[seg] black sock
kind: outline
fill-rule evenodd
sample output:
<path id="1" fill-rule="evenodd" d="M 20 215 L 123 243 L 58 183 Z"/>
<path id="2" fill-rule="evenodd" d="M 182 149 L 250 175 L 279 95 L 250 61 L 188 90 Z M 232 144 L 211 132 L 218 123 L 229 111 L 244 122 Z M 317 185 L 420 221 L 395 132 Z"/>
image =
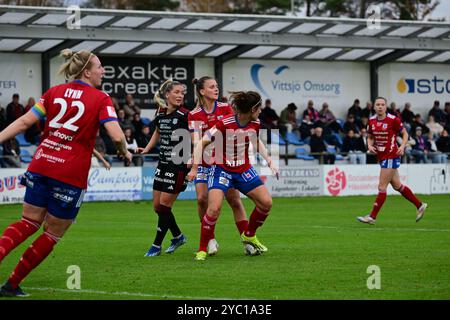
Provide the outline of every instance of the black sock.
<path id="1" fill-rule="evenodd" d="M 176 238 L 180 236 L 181 235 L 181 231 L 176 222 L 175 216 L 174 216 L 172 212 L 171 212 L 167 215 L 169 215 L 169 228 L 174 238 Z"/>
<path id="2" fill-rule="evenodd" d="M 169 223 L 170 219 L 167 213 L 158 213 L 158 224 L 156 236 L 154 241 L 153 244 L 157 246 L 161 246 L 163 240 L 168 230 Z"/>

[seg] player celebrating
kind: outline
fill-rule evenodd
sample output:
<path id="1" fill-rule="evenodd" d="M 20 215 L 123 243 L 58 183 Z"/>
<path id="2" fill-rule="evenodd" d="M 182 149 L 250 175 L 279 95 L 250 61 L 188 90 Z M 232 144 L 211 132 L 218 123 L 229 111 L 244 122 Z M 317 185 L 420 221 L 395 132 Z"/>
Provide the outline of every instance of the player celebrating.
<path id="1" fill-rule="evenodd" d="M 61 56 L 68 59 L 59 70 L 66 78 L 75 81 L 50 88 L 33 107 L 30 111 L 15 121 L 0 133 L 0 143 L 24 131 L 46 116 L 46 121 L 42 140 L 21 182 L 26 188 L 21 220 L 10 225 L 4 232 L 0 240 L 0 262 L 16 247 L 41 228 L 40 227 L 44 222 L 44 232 L 27 249 L 7 281 L 0 290 L 0 296 L 26 296 L 19 286 L 20 282 L 47 257 L 72 223 L 79 211 L 87 185 L 87 179 L 96 137 L 100 124 L 104 125 L 109 135 L 114 142 L 120 154 L 131 160 L 131 154 L 127 151 L 124 135 L 117 121 L 117 117 L 110 97 L 105 93 L 95 88 L 100 85 L 105 72 L 97 56 L 84 50 L 75 53 L 68 49 L 61 51 Z"/>
<path id="2" fill-rule="evenodd" d="M 213 77 L 205 76 L 192 81 L 196 88 L 196 94 L 198 101 L 198 106 L 189 113 L 189 128 L 192 134 L 192 140 L 195 145 L 201 139 L 204 132 L 210 129 L 220 120 L 229 115 L 234 114 L 233 110 L 229 104 L 218 102 L 219 91 L 217 82 Z M 213 150 L 209 150 L 207 159 L 202 159 L 202 164 L 198 166 L 197 176 L 195 178 L 195 187 L 197 196 L 198 212 L 201 223 L 208 208 L 208 186 L 207 188 L 209 170 L 214 161 L 212 151 Z M 235 221 L 239 234 L 246 230 L 248 223 L 247 216 L 238 192 L 235 188 L 230 188 L 225 196 L 233 212 Z M 207 251 L 209 255 L 213 255 L 217 253 L 219 246 L 213 233 L 207 247 Z"/>
<path id="3" fill-rule="evenodd" d="M 415 205 L 417 209 L 416 216 L 416 222 L 421 221 L 428 204 L 420 201 L 409 188 L 401 183 L 398 171 L 400 164 L 401 157 L 404 153 L 405 146 L 408 140 L 408 134 L 399 118 L 386 112 L 387 104 L 387 100 L 382 97 L 377 97 L 374 102 L 376 114 L 370 118 L 368 126 L 368 150 L 372 153 L 376 153 L 380 163 L 381 169 L 378 189 L 379 191 L 372 210 L 370 214 L 362 217 L 358 217 L 357 220 L 364 223 L 374 224 L 378 214 L 385 201 L 387 193 L 387 188 L 389 184 L 404 197 Z M 396 137 L 399 132 L 402 136 L 402 144 L 398 147 L 396 141 Z"/>
<path id="4" fill-rule="evenodd" d="M 258 118 L 261 111 L 261 96 L 257 93 L 252 91 L 244 92 L 233 92 L 231 96 L 232 102 L 237 111 L 237 115 L 230 115 L 217 122 L 213 128 L 208 130 L 194 151 L 194 160 L 192 168 L 188 175 L 188 180 L 193 180 L 198 174 L 198 164 L 202 156 L 202 150 L 213 141 L 223 140 L 222 149 L 216 149 L 216 165 L 212 165 L 208 185 L 208 206 L 207 211 L 202 220 L 202 224 L 199 250 L 195 256 L 195 260 L 205 260 L 207 255 L 207 244 L 214 234 L 215 225 L 220 213 L 224 196 L 231 188 L 235 188 L 252 199 L 256 206 L 251 215 L 249 223 L 246 229 L 240 236 L 243 243 L 252 246 L 254 253 L 260 253 L 268 250 L 259 242 L 256 236 L 256 229 L 262 225 L 267 217 L 272 206 L 272 200 L 271 196 L 249 161 L 249 147 L 250 143 L 259 150 L 273 172 L 278 176 L 278 170 L 274 165 L 258 137 L 260 125 Z"/>
<path id="5" fill-rule="evenodd" d="M 153 122 L 156 124 L 156 128 L 147 146 L 140 153 L 148 153 L 159 141 L 160 145 L 159 161 L 155 173 L 153 188 L 153 203 L 155 212 L 158 214 L 158 224 L 156 236 L 152 245 L 145 256 L 149 257 L 153 256 L 157 256 L 161 254 L 163 240 L 169 228 L 173 236 L 170 246 L 166 249 L 165 253 L 172 253 L 179 247 L 187 242 L 186 238 L 182 233 L 177 224 L 174 216 L 172 212 L 172 207 L 180 192 L 185 191 L 187 184 L 185 178 L 188 171 L 186 163 L 190 154 L 174 155 L 174 147 L 180 143 L 174 138 L 177 134 L 176 130 L 181 129 L 188 133 L 187 114 L 179 110 L 184 98 L 184 86 L 179 82 L 168 80 L 163 84 L 155 95 L 154 100 L 157 105 L 160 112 Z M 182 141 L 181 144 L 187 144 L 189 152 L 191 143 L 189 134 L 187 137 L 188 141 Z M 175 160 L 175 156 L 181 157 Z"/>

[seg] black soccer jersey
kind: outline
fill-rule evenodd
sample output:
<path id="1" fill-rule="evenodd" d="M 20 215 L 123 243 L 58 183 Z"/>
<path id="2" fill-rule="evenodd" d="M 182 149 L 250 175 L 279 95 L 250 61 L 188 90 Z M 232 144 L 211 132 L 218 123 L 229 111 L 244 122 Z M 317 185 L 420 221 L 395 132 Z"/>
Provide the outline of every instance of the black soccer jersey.
<path id="1" fill-rule="evenodd" d="M 188 114 L 178 110 L 169 114 L 161 113 L 153 120 L 160 134 L 160 148 L 159 159 L 160 163 L 165 164 L 186 167 L 186 163 L 190 156 L 191 146 L 191 137 L 188 128 Z"/>

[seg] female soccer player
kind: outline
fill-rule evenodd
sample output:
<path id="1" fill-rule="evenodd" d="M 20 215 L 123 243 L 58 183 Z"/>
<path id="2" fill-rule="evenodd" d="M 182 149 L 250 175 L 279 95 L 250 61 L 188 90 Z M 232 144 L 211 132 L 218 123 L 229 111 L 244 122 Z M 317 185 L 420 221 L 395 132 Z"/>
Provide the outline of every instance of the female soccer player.
<path id="1" fill-rule="evenodd" d="M 182 233 L 177 224 L 174 216 L 172 212 L 172 207 L 180 192 L 185 191 L 187 184 L 185 178 L 188 171 L 185 158 L 190 154 L 180 156 L 174 154 L 174 147 L 180 143 L 189 145 L 186 149 L 190 150 L 190 138 L 188 134 L 187 141 L 179 141 L 173 138 L 177 135 L 176 130 L 181 129 L 188 133 L 187 114 L 179 110 L 184 100 L 184 87 L 181 83 L 169 80 L 164 83 L 155 95 L 154 100 L 161 112 L 154 120 L 156 127 L 151 139 L 146 147 L 140 153 L 148 153 L 159 141 L 160 145 L 159 161 L 155 173 L 153 188 L 153 199 L 154 209 L 158 216 L 158 223 L 156 236 L 152 245 L 145 256 L 157 256 L 161 254 L 163 240 L 169 228 L 173 236 L 170 246 L 166 249 L 165 253 L 172 253 L 179 247 L 187 242 L 186 238 Z M 174 159 L 173 156 L 179 156 L 179 159 Z"/>
<path id="2" fill-rule="evenodd" d="M 218 102 L 219 91 L 217 82 L 213 77 L 205 76 L 198 79 L 193 80 L 196 90 L 196 94 L 198 101 L 198 106 L 189 113 L 189 128 L 192 134 L 192 140 L 195 146 L 198 141 L 202 138 L 202 134 L 213 127 L 218 121 L 229 115 L 234 114 L 233 110 L 229 104 Z M 207 153 L 207 159 L 203 159 L 201 164 L 198 168 L 197 175 L 195 178 L 195 187 L 197 196 L 198 212 L 201 222 L 207 210 L 208 204 L 208 189 L 207 184 L 210 167 L 214 162 L 213 152 L 211 148 Z M 235 188 L 230 188 L 225 196 L 233 212 L 235 221 L 239 234 L 246 230 L 248 223 L 247 216 L 238 192 Z M 213 233 L 207 247 L 207 251 L 209 255 L 213 255 L 217 253 L 219 246 Z"/>
<path id="3" fill-rule="evenodd" d="M 404 153 L 405 147 L 408 140 L 408 134 L 402 123 L 398 117 L 387 113 L 387 100 L 382 97 L 377 97 L 374 102 L 376 114 L 370 118 L 368 128 L 368 151 L 377 155 L 381 168 L 378 189 L 378 194 L 373 207 L 372 212 L 368 215 L 356 218 L 358 221 L 370 224 L 375 224 L 378 213 L 385 202 L 387 189 L 389 184 L 404 197 L 415 205 L 417 209 L 416 214 L 416 222 L 421 221 L 428 204 L 420 201 L 409 188 L 401 183 L 398 171 L 400 164 L 401 157 Z M 400 146 L 397 146 L 396 137 L 399 132 L 402 136 L 402 142 Z"/>
<path id="4" fill-rule="evenodd" d="M 267 217 L 272 206 L 272 200 L 271 196 L 249 161 L 249 147 L 250 143 L 259 151 L 268 164 L 274 174 L 278 175 L 278 170 L 273 163 L 258 136 L 260 125 L 258 118 L 261 111 L 261 98 L 258 93 L 251 91 L 246 92 L 240 91 L 232 93 L 231 97 L 233 105 L 238 113 L 230 115 L 217 122 L 214 127 L 207 132 L 194 150 L 193 166 L 187 177 L 190 181 L 197 177 L 200 160 L 202 156 L 202 150 L 213 141 L 223 141 L 221 149 L 216 148 L 216 157 L 215 164 L 211 168 L 208 184 L 208 206 L 207 211 L 202 220 L 202 224 L 199 250 L 195 256 L 195 260 L 205 260 L 207 255 L 207 244 L 213 235 L 216 222 L 220 213 L 224 196 L 231 188 L 235 188 L 250 198 L 256 206 L 251 215 L 249 223 L 245 231 L 241 235 L 242 242 L 253 247 L 255 253 L 266 252 L 267 248 L 260 243 L 256 236 L 256 229 L 261 226 Z"/>
<path id="5" fill-rule="evenodd" d="M 4 232 L 0 240 L 0 262 L 16 247 L 41 228 L 40 227 L 44 222 L 44 233 L 37 238 L 24 253 L 18 264 L 0 291 L 1 296 L 27 296 L 19 287 L 20 282 L 47 257 L 72 223 L 79 211 L 87 185 L 87 179 L 97 132 L 102 123 L 105 127 L 107 132 L 116 146 L 120 154 L 131 160 L 131 154 L 126 150 L 125 137 L 117 121 L 117 117 L 110 98 L 107 94 L 95 88 L 100 85 L 105 72 L 98 57 L 88 51 L 73 52 L 69 49 L 64 49 L 60 55 L 68 60 L 61 66 L 60 73 L 64 74 L 66 79 L 75 81 L 50 88 L 34 106 L 31 110 L 14 122 L 0 133 L 0 143 L 24 131 L 46 116 L 45 127 L 42 140 L 21 182 L 26 188 L 21 220 L 10 225 Z"/>

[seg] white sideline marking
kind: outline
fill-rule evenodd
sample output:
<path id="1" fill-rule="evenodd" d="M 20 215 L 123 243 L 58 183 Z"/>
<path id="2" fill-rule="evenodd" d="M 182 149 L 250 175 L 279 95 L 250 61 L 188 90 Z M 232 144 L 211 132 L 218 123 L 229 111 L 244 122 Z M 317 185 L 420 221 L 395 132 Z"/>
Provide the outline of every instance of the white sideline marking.
<path id="1" fill-rule="evenodd" d="M 380 231 L 406 231 L 437 232 L 450 232 L 450 229 L 434 229 L 414 228 L 381 228 L 374 226 L 370 228 L 345 227 L 327 226 L 306 226 L 303 228 L 308 228 L 329 229 L 344 229 L 359 230 Z"/>
<path id="2" fill-rule="evenodd" d="M 83 289 L 79 290 L 75 290 L 56 288 L 48 288 L 26 287 L 21 287 L 26 290 L 45 291 L 52 291 L 70 293 L 82 293 L 103 295 L 124 296 L 130 296 L 141 297 L 165 299 L 177 299 L 200 300 L 250 300 L 247 298 L 243 298 L 239 299 L 233 298 L 223 298 L 201 297 L 184 296 L 168 295 L 161 295 L 141 293 L 119 292 L 112 292 L 93 290 L 85 290 Z"/>

